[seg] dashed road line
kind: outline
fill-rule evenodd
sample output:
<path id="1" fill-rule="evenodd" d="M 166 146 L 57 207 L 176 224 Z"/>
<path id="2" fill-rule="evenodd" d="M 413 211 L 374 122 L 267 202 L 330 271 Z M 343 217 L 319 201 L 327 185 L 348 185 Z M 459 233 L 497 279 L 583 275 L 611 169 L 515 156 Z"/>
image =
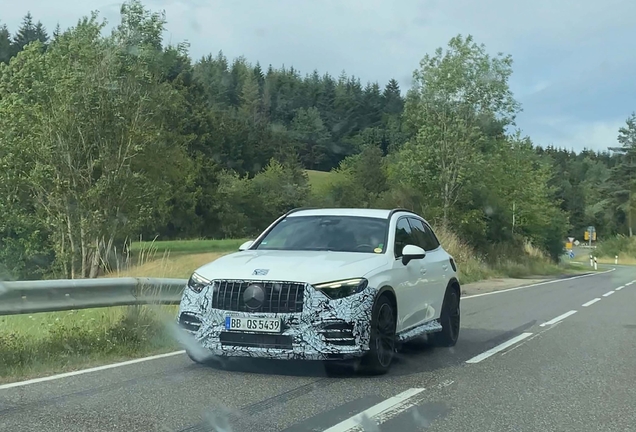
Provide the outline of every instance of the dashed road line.
<path id="1" fill-rule="evenodd" d="M 488 358 L 497 353 L 502 351 L 511 346 L 531 336 L 534 333 L 526 332 L 528 333 L 523 333 L 501 344 L 478 355 L 466 361 L 466 362 L 471 364 L 478 363 Z"/>
<path id="2" fill-rule="evenodd" d="M 610 291 L 602 295 L 603 297 L 607 297 L 615 293 L 614 292 L 613 290 L 611 291 Z"/>
<path id="3" fill-rule="evenodd" d="M 595 303 L 602 300 L 600 299 L 602 298 L 596 298 L 583 304 L 582 307 L 586 307 L 590 306 Z"/>
<path id="4" fill-rule="evenodd" d="M 552 325 L 576 313 L 578 311 L 574 310 L 565 313 L 542 324 L 540 324 L 540 327 L 544 327 L 550 325 Z"/>
<path id="5" fill-rule="evenodd" d="M 626 287 L 624 286 L 619 286 L 621 287 L 617 287 L 615 290 L 615 291 L 619 291 L 623 289 L 624 288 Z"/>
<path id="6" fill-rule="evenodd" d="M 370 421 L 375 422 L 374 418 L 381 416 L 389 411 L 397 415 L 402 412 L 413 406 L 412 399 L 426 389 L 422 388 L 411 388 L 397 395 L 383 401 L 354 416 L 347 419 L 325 430 L 324 432 L 346 432 L 356 430 L 363 424 Z"/>

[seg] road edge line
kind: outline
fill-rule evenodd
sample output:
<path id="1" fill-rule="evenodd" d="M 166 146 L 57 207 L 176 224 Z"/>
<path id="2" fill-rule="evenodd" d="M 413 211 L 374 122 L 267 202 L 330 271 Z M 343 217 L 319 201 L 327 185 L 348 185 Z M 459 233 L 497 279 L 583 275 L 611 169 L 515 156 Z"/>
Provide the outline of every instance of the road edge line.
<path id="1" fill-rule="evenodd" d="M 588 274 L 566 278 L 567 279 L 555 279 L 547 281 L 516 287 L 495 291 L 484 293 L 476 294 L 465 296 L 461 296 L 462 300 L 466 299 L 479 297 L 496 294 L 508 292 L 517 290 L 549 284 L 558 282 L 562 282 L 586 277 L 595 276 L 608 273 L 616 270 L 616 268 L 612 268 L 612 269 L 601 272 Z"/>
<path id="2" fill-rule="evenodd" d="M 50 381 L 100 371 L 107 370 L 115 368 L 144 362 L 174 356 L 185 353 L 185 350 L 180 350 L 167 353 L 161 354 L 110 364 L 74 371 L 53 375 L 37 378 L 9 383 L 0 385 L 0 390 L 2 390 Z"/>

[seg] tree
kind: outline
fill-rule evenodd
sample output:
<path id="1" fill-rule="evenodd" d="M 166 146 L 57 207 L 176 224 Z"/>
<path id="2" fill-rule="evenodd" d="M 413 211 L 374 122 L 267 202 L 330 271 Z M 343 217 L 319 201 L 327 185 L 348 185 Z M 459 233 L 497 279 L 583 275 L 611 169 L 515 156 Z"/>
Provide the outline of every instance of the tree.
<path id="1" fill-rule="evenodd" d="M 298 153 L 302 162 L 305 167 L 312 169 L 322 168 L 327 160 L 328 146 L 330 142 L 330 135 L 323 123 L 319 111 L 315 108 L 300 108 L 297 111 L 291 126 L 291 132 L 294 138 L 299 144 Z"/>
<path id="2" fill-rule="evenodd" d="M 384 105 L 384 112 L 390 115 L 400 115 L 403 111 L 404 101 L 401 95 L 401 91 L 398 83 L 395 79 L 391 79 L 387 84 L 384 89 L 383 93 Z"/>
<path id="3" fill-rule="evenodd" d="M 12 57 L 23 50 L 25 46 L 34 41 L 39 40 L 42 35 L 38 33 L 38 29 L 34 23 L 30 11 L 23 19 L 22 23 L 13 38 L 12 45 Z M 41 25 L 38 21 L 38 26 L 42 29 Z"/>
<path id="4" fill-rule="evenodd" d="M 634 225 L 634 213 L 636 210 L 636 113 L 633 113 L 626 121 L 626 126 L 619 128 L 618 141 L 621 146 L 615 147 L 609 149 L 619 154 L 619 162 L 612 170 L 611 182 L 613 187 L 613 195 L 617 204 L 617 208 L 626 215 L 626 225 L 630 237 L 633 237 Z"/>
<path id="5" fill-rule="evenodd" d="M 414 85 L 407 95 L 404 117 L 407 128 L 413 137 L 399 153 L 397 172 L 406 173 L 403 177 L 414 186 L 428 191 L 432 199 L 428 205 L 433 215 L 439 209 L 442 223 L 448 225 L 452 208 L 462 197 L 466 185 L 474 185 L 479 182 L 481 165 L 488 140 L 483 128 L 485 118 L 507 124 L 512 123 L 519 108 L 508 86 L 508 79 L 512 72 L 510 56 L 489 57 L 484 46 L 474 43 L 472 37 L 456 36 L 450 40 L 447 50 L 437 49 L 434 56 L 426 55 L 420 63 L 420 68 L 414 72 Z"/>
<path id="6" fill-rule="evenodd" d="M 6 25 L 2 25 L 0 28 L 0 63 L 8 64 L 12 56 L 12 51 L 10 35 L 9 31 Z"/>
<path id="7" fill-rule="evenodd" d="M 124 25 L 109 38 L 101 37 L 102 26 L 94 14 L 63 34 L 44 54 L 37 42 L 28 46 L 20 62 L 13 62 L 2 76 L 0 110 L 2 140 L 21 150 L 20 179 L 31 192 L 35 206 L 50 228 L 54 239 L 56 256 L 65 275 L 72 277 L 94 277 L 103 261 L 111 253 L 114 242 L 135 234 L 145 226 L 165 222 L 168 201 L 173 189 L 189 166 L 177 136 L 165 126 L 179 109 L 180 97 L 168 83 L 161 83 L 153 73 L 154 66 L 145 54 L 155 52 L 151 37 L 141 36 L 137 51 L 132 55 L 125 42 L 130 33 Z M 152 28 L 152 22 L 144 19 L 137 22 L 142 28 Z M 130 22 L 125 6 L 122 22 Z"/>

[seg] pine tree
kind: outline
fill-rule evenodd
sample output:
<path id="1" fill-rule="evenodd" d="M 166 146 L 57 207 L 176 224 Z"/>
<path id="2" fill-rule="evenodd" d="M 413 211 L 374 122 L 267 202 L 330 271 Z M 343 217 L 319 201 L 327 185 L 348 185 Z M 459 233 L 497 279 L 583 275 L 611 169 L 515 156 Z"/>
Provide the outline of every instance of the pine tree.
<path id="1" fill-rule="evenodd" d="M 390 114 L 401 114 L 403 110 L 404 101 L 401 95 L 399 84 L 395 79 L 391 79 L 385 87 L 383 94 L 384 102 L 384 109 L 385 113 Z"/>
<path id="2" fill-rule="evenodd" d="M 11 45 L 10 34 L 6 25 L 2 25 L 0 28 L 0 62 L 8 64 L 10 59 L 12 55 L 11 50 Z"/>
<path id="3" fill-rule="evenodd" d="M 46 44 L 46 43 L 49 39 L 49 37 L 47 33 L 45 28 L 42 23 L 38 21 L 38 22 L 35 27 L 35 36 L 37 41 L 38 39 L 41 43 Z"/>
<path id="4" fill-rule="evenodd" d="M 51 39 L 56 40 L 60 37 L 61 33 L 61 29 L 59 23 L 58 23 L 55 28 L 52 35 L 54 37 Z"/>
<path id="5" fill-rule="evenodd" d="M 22 24 L 16 33 L 13 38 L 12 45 L 12 54 L 15 55 L 24 49 L 25 46 L 31 42 L 39 40 L 39 36 L 36 31 L 36 26 L 33 22 L 33 18 L 29 11 L 23 19 Z"/>

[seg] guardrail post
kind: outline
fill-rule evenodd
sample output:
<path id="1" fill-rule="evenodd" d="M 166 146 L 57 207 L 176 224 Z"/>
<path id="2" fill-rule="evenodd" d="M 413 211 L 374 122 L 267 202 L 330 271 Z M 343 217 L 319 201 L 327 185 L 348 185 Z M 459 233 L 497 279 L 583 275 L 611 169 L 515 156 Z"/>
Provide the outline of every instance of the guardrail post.
<path id="1" fill-rule="evenodd" d="M 618 264 L 618 255 L 616 255 L 615 258 L 615 264 Z"/>
<path id="2" fill-rule="evenodd" d="M 597 257 L 594 257 L 594 269 L 596 270 L 598 269 L 597 262 Z"/>

